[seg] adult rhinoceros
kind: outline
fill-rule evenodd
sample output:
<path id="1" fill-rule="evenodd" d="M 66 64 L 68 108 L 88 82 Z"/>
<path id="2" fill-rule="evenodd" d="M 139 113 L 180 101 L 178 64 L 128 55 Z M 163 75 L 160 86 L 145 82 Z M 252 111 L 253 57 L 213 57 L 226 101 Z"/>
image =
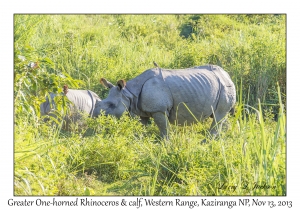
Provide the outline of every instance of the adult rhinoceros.
<path id="1" fill-rule="evenodd" d="M 87 90 L 81 90 L 69 89 L 65 84 L 64 89 L 64 93 L 63 93 L 68 99 L 72 103 L 70 108 L 71 114 L 65 118 L 66 121 L 76 121 L 80 119 L 82 113 L 88 114 L 89 116 L 93 117 L 96 115 L 94 114 L 95 104 L 100 101 L 101 101 L 100 97 L 95 93 L 93 91 Z M 53 93 L 50 93 L 51 100 L 50 101 L 48 97 L 46 97 L 46 101 L 41 104 L 40 107 L 40 112 L 42 116 L 45 115 L 50 115 L 54 116 L 56 115 L 50 112 L 55 109 L 56 105 L 55 107 L 54 97 L 57 95 Z"/>
<path id="2" fill-rule="evenodd" d="M 209 132 L 214 136 L 218 134 L 217 123 L 222 123 L 224 118 L 228 112 L 232 110 L 236 101 L 236 92 L 234 84 L 227 73 L 221 67 L 214 65 L 206 65 L 185 69 L 173 70 L 169 70 L 157 68 L 147 70 L 135 78 L 126 83 L 124 80 L 119 80 L 116 87 L 103 78 L 99 81 L 106 87 L 110 88 L 109 94 L 107 98 L 101 101 L 96 103 L 95 111 L 95 115 L 99 114 L 102 109 L 105 113 L 120 117 L 125 110 L 141 117 L 143 123 L 147 122 L 149 117 L 153 117 L 155 122 L 159 128 L 161 137 L 167 137 L 168 125 L 168 121 L 173 124 L 183 125 L 192 123 L 196 121 L 201 121 L 208 117 L 213 116 L 213 121 Z"/>

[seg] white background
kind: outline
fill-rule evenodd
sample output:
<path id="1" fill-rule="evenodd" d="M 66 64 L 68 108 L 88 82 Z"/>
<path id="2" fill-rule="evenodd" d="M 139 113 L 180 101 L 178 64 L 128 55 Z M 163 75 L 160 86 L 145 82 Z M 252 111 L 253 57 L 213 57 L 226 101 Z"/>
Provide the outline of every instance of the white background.
<path id="1" fill-rule="evenodd" d="M 79 4 L 75 1 L 63 1 L 54 0 L 48 1 L 26 0 L 21 1 L 9 0 L 1 0 L 0 5 L 0 96 L 0 140 L 1 144 L 0 149 L 0 159 L 1 163 L 0 172 L 0 208 L 5 209 L 10 208 L 14 209 L 18 207 L 8 207 L 8 199 L 12 198 L 15 200 L 35 200 L 40 197 L 14 197 L 13 194 L 13 91 L 13 13 L 104 13 L 108 14 L 113 13 L 158 13 L 162 14 L 169 13 L 275 13 L 287 13 L 287 122 L 287 197 L 250 197 L 250 199 L 256 198 L 267 201 L 292 200 L 293 204 L 292 209 L 300 209 L 299 190 L 300 190 L 299 179 L 299 143 L 300 139 L 297 132 L 300 130 L 299 113 L 300 87 L 299 89 L 300 70 L 299 66 L 300 56 L 299 46 L 300 33 L 299 12 L 298 5 L 289 1 L 262 0 L 240 1 L 242 0 L 228 1 L 223 0 L 213 1 L 186 0 L 182 1 L 170 0 L 164 1 L 160 0 L 142 1 L 143 0 L 133 1 L 118 0 L 96 1 L 84 0 Z M 212 200 L 216 199 L 221 200 L 233 200 L 238 201 L 239 198 L 248 198 L 246 197 L 208 197 Z M 96 197 L 93 199 L 108 200 L 121 200 L 123 197 Z M 181 199 L 194 200 L 199 200 L 206 197 L 180 197 Z M 74 197 L 56 197 L 60 200 L 74 200 Z M 253 208 L 247 208 L 235 207 L 232 209 L 255 209 Z M 74 209 L 74 207 L 55 207 L 56 208 Z M 42 199 L 48 200 L 52 200 L 52 197 L 42 197 Z M 176 200 L 173 198 L 161 197 L 165 200 Z M 103 207 L 88 207 L 95 209 L 103 209 Z M 128 200 L 135 200 L 135 197 L 127 197 Z M 259 207 L 259 209 L 269 209 L 269 207 Z M 30 207 L 34 209 L 41 209 L 41 207 Z M 120 209 L 120 207 L 110 208 L 105 209 Z M 187 206 L 179 209 L 189 209 Z M 275 209 L 288 209 L 284 208 L 276 207 Z M 208 209 L 215 209 L 218 207 L 211 207 Z M 202 209 L 205 207 L 193 208 L 196 209 Z M 82 209 L 82 207 L 75 207 L 77 209 Z M 228 209 L 226 206 L 221 209 Z M 135 209 L 134 206 L 129 209 Z M 149 209 L 144 207 L 140 209 Z"/>

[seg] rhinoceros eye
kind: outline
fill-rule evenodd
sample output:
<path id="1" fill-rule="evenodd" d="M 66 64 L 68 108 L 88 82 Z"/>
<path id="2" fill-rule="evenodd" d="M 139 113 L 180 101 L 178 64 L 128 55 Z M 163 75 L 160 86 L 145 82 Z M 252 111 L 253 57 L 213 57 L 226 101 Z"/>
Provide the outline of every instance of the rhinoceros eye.
<path id="1" fill-rule="evenodd" d="M 116 107 L 116 105 L 112 103 L 109 103 L 108 106 L 110 109 L 115 109 Z"/>

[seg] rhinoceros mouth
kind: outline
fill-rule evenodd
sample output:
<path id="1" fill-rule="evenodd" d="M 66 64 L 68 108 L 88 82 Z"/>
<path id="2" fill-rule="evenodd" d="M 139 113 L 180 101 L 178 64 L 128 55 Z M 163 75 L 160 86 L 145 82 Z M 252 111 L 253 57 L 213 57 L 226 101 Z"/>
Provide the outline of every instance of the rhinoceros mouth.
<path id="1" fill-rule="evenodd" d="M 44 121 L 45 123 L 49 121 L 51 119 L 48 117 L 44 117 L 43 119 L 43 123 Z"/>

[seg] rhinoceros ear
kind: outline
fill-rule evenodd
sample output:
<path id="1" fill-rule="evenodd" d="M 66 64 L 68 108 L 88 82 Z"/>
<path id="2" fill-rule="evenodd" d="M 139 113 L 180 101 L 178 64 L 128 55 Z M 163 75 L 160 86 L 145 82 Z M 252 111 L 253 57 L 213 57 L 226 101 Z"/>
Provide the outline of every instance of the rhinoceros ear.
<path id="1" fill-rule="evenodd" d="M 65 95 L 68 93 L 68 86 L 66 85 L 63 86 L 63 91 Z"/>
<path id="2" fill-rule="evenodd" d="M 109 89 L 113 87 L 114 85 L 108 81 L 104 78 L 102 78 L 101 77 L 100 82 L 104 87 L 109 88 Z"/>
<path id="3" fill-rule="evenodd" d="M 126 81 L 124 80 L 120 80 L 117 82 L 117 86 L 118 86 L 120 90 L 124 88 L 126 85 Z"/>

